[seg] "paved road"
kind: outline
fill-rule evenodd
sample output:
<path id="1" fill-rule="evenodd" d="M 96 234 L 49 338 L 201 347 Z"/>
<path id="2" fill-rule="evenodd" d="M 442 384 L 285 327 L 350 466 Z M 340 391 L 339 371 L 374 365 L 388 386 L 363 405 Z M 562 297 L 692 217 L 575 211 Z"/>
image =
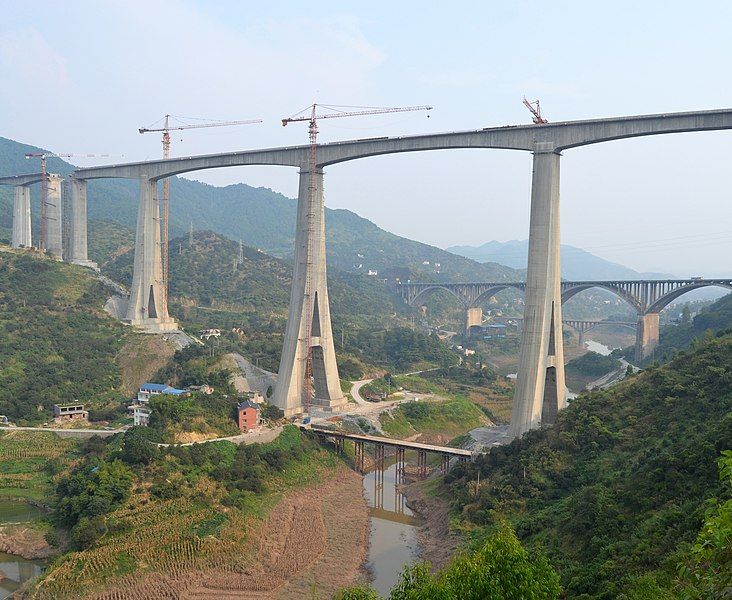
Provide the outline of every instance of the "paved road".
<path id="1" fill-rule="evenodd" d="M 279 426 L 272 429 L 263 429 L 249 433 L 232 436 L 202 440 L 198 442 L 192 442 L 176 444 L 158 443 L 158 447 L 185 446 L 191 446 L 198 443 L 207 443 L 221 441 L 229 441 L 238 445 L 242 444 L 247 445 L 255 443 L 267 443 L 272 441 L 278 437 L 284 427 Z"/>
<path id="2" fill-rule="evenodd" d="M 367 405 L 368 401 L 363 398 L 360 394 L 360 391 L 363 386 L 372 382 L 374 379 L 363 379 L 365 380 L 354 381 L 351 390 L 351 395 L 358 405 Z"/>
<path id="3" fill-rule="evenodd" d="M 56 433 L 61 437 L 91 437 L 95 435 L 102 437 L 108 437 L 126 431 L 126 428 L 122 428 L 114 430 L 102 429 L 67 429 L 44 427 L 12 427 L 5 426 L 0 427 L 0 431 L 44 431 Z"/>

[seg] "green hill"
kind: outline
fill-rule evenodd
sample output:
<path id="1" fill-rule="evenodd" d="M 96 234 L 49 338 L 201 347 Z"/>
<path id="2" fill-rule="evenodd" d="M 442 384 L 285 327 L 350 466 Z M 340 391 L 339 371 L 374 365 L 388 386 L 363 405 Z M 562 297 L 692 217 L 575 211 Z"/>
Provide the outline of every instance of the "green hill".
<path id="1" fill-rule="evenodd" d="M 122 373 L 114 358 L 128 336 L 122 325 L 101 310 L 109 292 L 85 269 L 33 256 L 26 252 L 1 251 L 0 256 L 0 355 L 3 364 L 0 370 L 0 412 L 13 420 L 40 422 L 51 418 L 53 403 L 83 402 L 92 409 L 117 401 L 122 381 Z"/>
<path id="2" fill-rule="evenodd" d="M 504 518 L 511 520 L 524 544 L 531 548 L 542 547 L 561 577 L 566 597 L 586 599 L 635 599 L 712 598 L 704 595 L 678 595 L 677 567 L 689 557 L 689 547 L 699 533 L 709 498 L 727 499 L 730 489 L 718 478 L 717 461 L 721 452 L 732 448 L 732 331 L 682 354 L 663 367 L 652 368 L 606 391 L 580 395 L 563 411 L 554 427 L 531 432 L 508 447 L 497 448 L 475 462 L 458 465 L 445 480 L 444 493 L 451 495 L 461 526 L 479 536 Z M 730 572 L 729 551 L 721 569 Z"/>
<path id="3" fill-rule="evenodd" d="M 218 187 L 174 176 L 171 180 L 171 236 L 184 235 L 192 222 L 195 230 L 211 230 L 282 258 L 291 258 L 295 231 L 296 201 L 266 188 L 256 188 L 242 184 Z M 394 235 L 350 211 L 326 209 L 326 223 L 328 230 L 328 259 L 330 265 L 343 271 L 358 272 L 395 270 L 413 278 L 448 281 L 471 280 L 519 280 L 513 269 L 495 264 L 481 264 L 434 247 Z M 88 208 L 90 220 L 112 220 L 128 227 L 135 227 L 138 198 L 137 182 L 122 180 L 94 180 L 89 183 Z M 0 176 L 38 172 L 38 161 L 25 159 L 23 154 L 40 149 L 0 137 Z M 12 215 L 12 189 L 0 187 L 0 239 L 9 239 Z M 58 159 L 49 159 L 49 171 L 66 174 L 73 170 L 73 166 Z M 38 191 L 36 186 L 32 193 L 36 216 Z"/>
<path id="4" fill-rule="evenodd" d="M 676 324 L 669 324 L 660 331 L 660 342 L 653 355 L 649 360 L 656 359 L 663 361 L 670 359 L 678 351 L 689 347 L 695 339 L 721 331 L 732 328 L 732 294 L 728 294 L 710 305 L 704 308 L 688 322 L 682 321 Z"/>

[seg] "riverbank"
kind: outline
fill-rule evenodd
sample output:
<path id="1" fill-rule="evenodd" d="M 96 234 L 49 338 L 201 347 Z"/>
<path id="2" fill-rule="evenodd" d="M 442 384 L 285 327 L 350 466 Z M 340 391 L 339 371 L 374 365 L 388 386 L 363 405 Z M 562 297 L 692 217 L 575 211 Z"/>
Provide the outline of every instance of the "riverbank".
<path id="1" fill-rule="evenodd" d="M 45 531 L 34 527 L 32 523 L 14 523 L 0 526 L 0 551 L 9 554 L 21 557 L 28 560 L 47 559 L 59 553 L 57 550 L 48 544 L 45 538 Z"/>
<path id="2" fill-rule="evenodd" d="M 402 490 L 407 500 L 407 506 L 413 511 L 417 518 L 417 535 L 421 549 L 420 558 L 425 561 L 429 562 L 433 570 L 439 569 L 447 563 L 464 541 L 457 532 L 450 530 L 449 503 L 432 492 L 439 480 L 432 478 L 425 481 L 418 481 L 402 486 Z"/>

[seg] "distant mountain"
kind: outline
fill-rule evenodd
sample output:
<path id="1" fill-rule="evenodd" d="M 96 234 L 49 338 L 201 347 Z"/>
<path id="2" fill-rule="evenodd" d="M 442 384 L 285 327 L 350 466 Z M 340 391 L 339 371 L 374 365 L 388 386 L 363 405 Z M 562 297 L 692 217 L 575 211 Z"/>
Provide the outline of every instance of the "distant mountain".
<path id="1" fill-rule="evenodd" d="M 326 222 L 328 230 L 327 252 L 329 264 L 345 272 L 362 273 L 377 271 L 380 276 L 439 281 L 491 280 L 518 280 L 521 274 L 508 267 L 483 261 L 479 263 L 435 247 L 391 234 L 351 211 L 326 209 Z M 288 259 L 292 257 L 295 228 L 296 201 L 266 188 L 256 188 L 243 184 L 219 187 L 175 177 L 171 181 L 171 237 L 184 234 L 192 222 L 194 230 L 210 230 L 260 249 L 276 257 Z M 88 206 L 90 221 L 114 221 L 129 227 L 135 227 L 138 201 L 138 185 L 135 181 L 120 180 L 94 180 L 89 183 Z M 0 176 L 38 172 L 38 160 L 26 160 L 23 154 L 41 149 L 0 137 Z M 0 187 L 0 239 L 8 240 L 12 223 L 12 190 Z M 49 159 L 48 171 L 66 174 L 73 170 L 73 166 L 58 159 Z M 32 190 L 34 217 L 37 222 L 38 190 Z"/>
<path id="2" fill-rule="evenodd" d="M 571 280 L 645 279 L 652 279 L 671 278 L 675 276 L 663 273 L 641 273 L 617 263 L 603 259 L 577 247 L 566 245 L 561 245 L 561 263 L 562 277 Z M 526 270 L 528 251 L 528 240 L 513 240 L 506 242 L 491 241 L 479 246 L 451 246 L 447 251 L 484 263 L 493 262 L 516 269 Z"/>

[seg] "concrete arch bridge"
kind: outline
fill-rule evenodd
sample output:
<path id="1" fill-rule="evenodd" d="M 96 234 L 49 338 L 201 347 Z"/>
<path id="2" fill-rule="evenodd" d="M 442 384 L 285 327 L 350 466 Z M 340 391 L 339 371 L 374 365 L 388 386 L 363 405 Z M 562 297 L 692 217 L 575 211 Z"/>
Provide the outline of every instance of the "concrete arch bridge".
<path id="1" fill-rule="evenodd" d="M 640 361 L 651 355 L 659 340 L 659 314 L 661 310 L 685 293 L 705 287 L 717 287 L 732 290 L 732 278 L 718 279 L 693 278 L 689 279 L 582 281 L 560 281 L 561 304 L 588 288 L 600 288 L 611 292 L 627 302 L 637 312 L 636 337 L 636 360 Z M 440 290 L 446 291 L 456 298 L 467 311 L 466 330 L 482 324 L 482 304 L 490 297 L 505 289 L 515 289 L 525 293 L 526 282 L 439 283 L 408 283 L 397 284 L 398 291 L 409 306 L 418 306 L 430 296 Z M 570 319 L 562 321 L 577 330 L 582 340 L 584 333 L 601 323 L 613 323 L 608 321 L 587 321 Z"/>

